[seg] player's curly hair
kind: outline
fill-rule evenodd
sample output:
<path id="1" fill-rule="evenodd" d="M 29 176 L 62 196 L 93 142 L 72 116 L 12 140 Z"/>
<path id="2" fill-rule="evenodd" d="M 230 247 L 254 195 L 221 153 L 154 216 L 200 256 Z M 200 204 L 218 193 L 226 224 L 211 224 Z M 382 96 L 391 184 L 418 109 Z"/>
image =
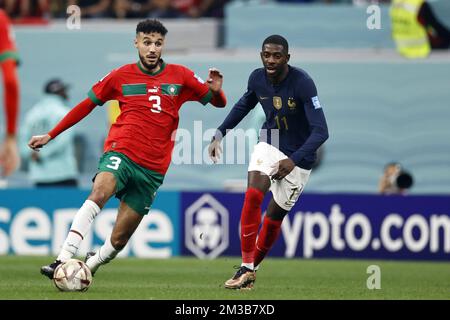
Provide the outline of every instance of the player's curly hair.
<path id="1" fill-rule="evenodd" d="M 262 45 L 263 49 L 265 44 L 275 44 L 283 46 L 284 50 L 286 54 L 289 52 L 289 46 L 287 41 L 283 36 L 279 35 L 271 35 L 265 39 Z"/>
<path id="2" fill-rule="evenodd" d="M 154 32 L 159 33 L 164 36 L 166 35 L 168 31 L 161 22 L 155 19 L 147 19 L 138 23 L 137 27 L 136 28 L 136 34 L 140 33 L 138 32 L 143 32 L 144 34 L 148 34 Z"/>

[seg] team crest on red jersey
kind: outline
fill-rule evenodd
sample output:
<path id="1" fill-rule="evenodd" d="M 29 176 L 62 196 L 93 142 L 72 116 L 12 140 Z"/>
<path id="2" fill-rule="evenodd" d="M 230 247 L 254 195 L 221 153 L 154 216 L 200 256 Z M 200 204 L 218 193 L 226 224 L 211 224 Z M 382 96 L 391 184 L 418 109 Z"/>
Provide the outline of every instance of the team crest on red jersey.
<path id="1" fill-rule="evenodd" d="M 180 91 L 181 91 L 182 85 L 178 84 L 161 84 L 161 90 L 164 95 L 168 95 L 175 96 L 179 95 Z"/>

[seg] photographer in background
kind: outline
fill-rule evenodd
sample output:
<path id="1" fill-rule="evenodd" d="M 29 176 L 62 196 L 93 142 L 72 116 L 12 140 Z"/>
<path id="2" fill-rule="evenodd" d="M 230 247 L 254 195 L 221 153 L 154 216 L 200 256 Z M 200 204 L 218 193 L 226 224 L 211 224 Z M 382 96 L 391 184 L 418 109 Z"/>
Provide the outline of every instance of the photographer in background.
<path id="1" fill-rule="evenodd" d="M 29 162 L 29 178 L 36 187 L 75 187 L 79 184 L 77 180 L 78 174 L 77 163 L 74 150 L 74 132 L 71 130 L 67 131 L 60 139 L 54 141 L 45 148 L 39 151 L 31 150 L 26 145 L 26 138 L 39 132 L 44 132 L 48 131 L 64 117 L 70 109 L 66 104 L 68 100 L 68 90 L 69 86 L 60 79 L 55 78 L 48 81 L 44 87 L 44 97 L 30 109 L 27 113 L 22 127 L 23 143 L 21 143 L 22 149 L 22 156 Z"/>
<path id="2" fill-rule="evenodd" d="M 395 194 L 402 195 L 406 195 L 408 189 L 412 187 L 413 183 L 413 179 L 412 175 L 408 172 L 402 169 L 402 167 L 399 163 L 393 162 L 392 163 L 388 163 L 385 167 L 383 175 L 380 180 L 379 185 L 379 191 L 381 194 L 390 195 Z"/>

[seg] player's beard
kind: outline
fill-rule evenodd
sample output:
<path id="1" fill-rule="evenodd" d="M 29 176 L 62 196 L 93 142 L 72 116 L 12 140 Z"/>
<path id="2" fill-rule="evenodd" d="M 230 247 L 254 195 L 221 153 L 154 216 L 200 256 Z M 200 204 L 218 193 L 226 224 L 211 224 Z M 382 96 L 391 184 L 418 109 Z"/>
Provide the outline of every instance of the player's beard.
<path id="1" fill-rule="evenodd" d="M 268 66 L 264 65 L 266 74 L 267 76 L 272 82 L 277 83 L 281 81 L 283 77 L 284 80 L 283 74 L 284 76 L 285 67 L 286 66 L 282 65 L 276 67 L 274 72 L 272 73 L 268 72 L 267 67 Z"/>
<path id="2" fill-rule="evenodd" d="M 150 64 L 146 62 L 144 57 L 143 56 L 139 54 L 140 61 L 143 66 L 150 71 L 155 69 L 158 65 L 160 61 L 160 56 L 158 59 L 155 64 Z"/>
<path id="3" fill-rule="evenodd" d="M 280 68 L 276 68 L 274 72 L 273 73 L 269 72 L 268 73 L 267 66 L 265 69 L 267 77 L 271 79 L 272 80 L 277 80 L 280 76 L 282 73 L 282 69 Z"/>

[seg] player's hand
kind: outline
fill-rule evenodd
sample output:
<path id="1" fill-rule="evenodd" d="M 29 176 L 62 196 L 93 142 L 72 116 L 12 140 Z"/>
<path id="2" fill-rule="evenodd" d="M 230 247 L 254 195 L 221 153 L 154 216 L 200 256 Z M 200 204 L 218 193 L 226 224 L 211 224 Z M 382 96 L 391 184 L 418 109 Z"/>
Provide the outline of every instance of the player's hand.
<path id="1" fill-rule="evenodd" d="M 211 159 L 214 163 L 218 163 L 217 162 L 220 158 L 221 152 L 222 154 L 222 149 L 220 143 L 222 142 L 218 141 L 220 140 L 214 139 L 210 144 L 208 148 L 208 152 Z"/>
<path id="2" fill-rule="evenodd" d="M 274 174 L 272 174 L 271 178 L 275 180 L 280 180 L 284 178 L 295 168 L 295 164 L 289 157 L 278 162 L 271 167 L 274 169 Z"/>
<path id="3" fill-rule="evenodd" d="M 33 136 L 28 143 L 28 146 L 32 149 L 36 151 L 37 151 L 45 145 L 51 140 L 51 137 L 47 134 L 45 135 Z"/>
<path id="4" fill-rule="evenodd" d="M 208 83 L 210 88 L 213 93 L 218 94 L 220 91 L 222 87 L 223 81 L 223 76 L 221 72 L 218 69 L 214 68 L 210 68 L 209 71 L 207 82 Z"/>
<path id="5" fill-rule="evenodd" d="M 10 136 L 5 139 L 4 143 L 0 147 L 0 167 L 2 168 L 1 172 L 2 176 L 8 176 L 12 174 L 17 168 L 20 164 L 20 159 L 16 141 L 15 137 Z"/>

